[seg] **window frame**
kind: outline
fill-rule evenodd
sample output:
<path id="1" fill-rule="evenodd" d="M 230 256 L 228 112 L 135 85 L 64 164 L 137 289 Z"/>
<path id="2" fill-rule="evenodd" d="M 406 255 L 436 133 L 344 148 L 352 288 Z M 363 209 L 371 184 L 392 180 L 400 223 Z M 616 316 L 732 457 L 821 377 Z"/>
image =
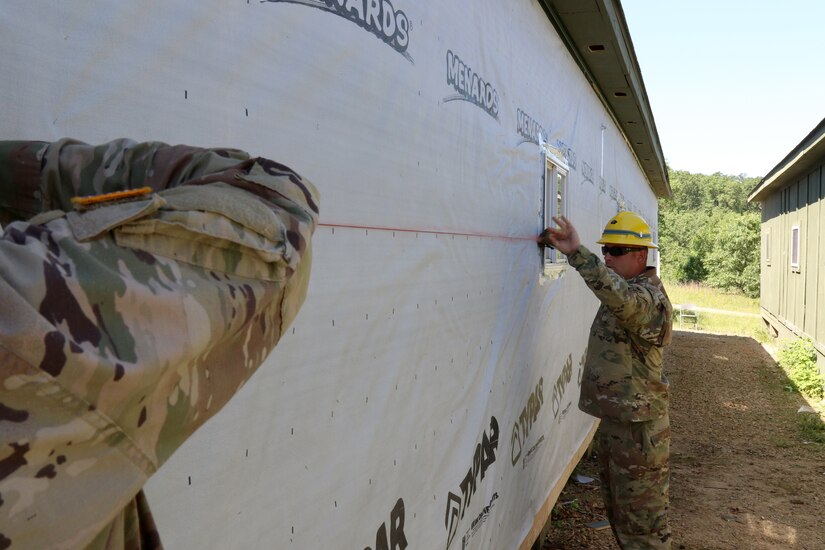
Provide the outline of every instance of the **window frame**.
<path id="1" fill-rule="evenodd" d="M 765 241 L 764 252 L 765 256 L 765 260 L 766 266 L 771 266 L 771 231 L 770 227 L 765 229 L 764 237 Z"/>
<path id="2" fill-rule="evenodd" d="M 789 252 L 790 266 L 793 272 L 801 272 L 801 232 L 800 225 L 797 223 L 791 227 L 790 238 L 790 248 Z"/>
<path id="3" fill-rule="evenodd" d="M 542 149 L 542 164 L 543 168 L 541 204 L 541 230 L 552 225 L 552 217 L 568 216 L 569 192 L 569 179 L 570 171 L 569 167 L 560 154 L 556 154 L 549 145 L 545 145 Z M 551 247 L 544 247 L 543 265 L 567 265 L 567 259 L 565 255 Z"/>

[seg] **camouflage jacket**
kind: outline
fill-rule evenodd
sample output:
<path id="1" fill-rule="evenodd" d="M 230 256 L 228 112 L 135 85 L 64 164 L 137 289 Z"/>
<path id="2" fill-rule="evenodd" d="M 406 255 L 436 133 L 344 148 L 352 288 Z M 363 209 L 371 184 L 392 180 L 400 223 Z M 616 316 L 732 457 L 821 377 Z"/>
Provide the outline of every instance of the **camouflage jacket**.
<path id="1" fill-rule="evenodd" d="M 160 544 L 140 487 L 195 430 L 221 409 L 268 355 L 295 316 L 306 294 L 310 265 L 310 241 L 318 216 L 318 194 L 311 184 L 283 165 L 236 150 L 199 148 L 118 140 L 96 147 L 69 140 L 54 142 L 0 142 L 0 222 L 4 226 L 0 247 L 0 548 L 155 548 Z M 150 188 L 140 196 L 75 207 L 70 197 L 105 194 L 143 186 Z"/>
<path id="2" fill-rule="evenodd" d="M 591 328 L 582 380 L 579 409 L 596 417 L 625 422 L 643 421 L 659 418 L 668 412 L 668 383 L 663 373 L 662 347 L 670 343 L 672 324 L 672 307 L 662 284 L 652 268 L 627 281 L 612 271 L 593 253 L 582 246 L 568 257 L 569 264 L 576 268 L 601 303 Z"/>

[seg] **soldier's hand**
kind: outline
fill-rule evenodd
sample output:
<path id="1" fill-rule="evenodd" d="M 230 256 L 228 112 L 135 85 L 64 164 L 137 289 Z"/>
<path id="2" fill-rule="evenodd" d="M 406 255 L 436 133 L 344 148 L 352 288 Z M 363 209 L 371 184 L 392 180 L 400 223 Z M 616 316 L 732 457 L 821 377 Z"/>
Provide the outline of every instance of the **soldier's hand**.
<path id="1" fill-rule="evenodd" d="M 553 220 L 559 227 L 548 227 L 541 233 L 538 239 L 538 243 L 545 246 L 552 246 L 567 256 L 575 250 L 581 245 L 579 237 L 575 228 L 567 218 L 563 217 L 553 217 Z"/>
<path id="2" fill-rule="evenodd" d="M 539 246 L 546 247 L 552 247 L 550 240 L 549 227 L 540 233 L 537 240 Z"/>

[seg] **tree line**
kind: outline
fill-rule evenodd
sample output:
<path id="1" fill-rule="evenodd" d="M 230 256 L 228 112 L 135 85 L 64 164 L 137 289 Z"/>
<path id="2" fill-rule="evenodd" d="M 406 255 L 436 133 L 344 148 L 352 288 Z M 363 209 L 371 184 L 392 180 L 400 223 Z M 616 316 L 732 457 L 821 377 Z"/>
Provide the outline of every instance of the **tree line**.
<path id="1" fill-rule="evenodd" d="M 738 290 L 751 297 L 759 297 L 760 247 L 760 232 L 761 216 L 759 203 L 747 203 L 747 196 L 761 179 L 725 175 L 718 173 L 710 175 L 668 169 L 673 197 L 659 200 L 659 244 L 663 279 L 676 282 L 698 282 L 726 290 Z"/>

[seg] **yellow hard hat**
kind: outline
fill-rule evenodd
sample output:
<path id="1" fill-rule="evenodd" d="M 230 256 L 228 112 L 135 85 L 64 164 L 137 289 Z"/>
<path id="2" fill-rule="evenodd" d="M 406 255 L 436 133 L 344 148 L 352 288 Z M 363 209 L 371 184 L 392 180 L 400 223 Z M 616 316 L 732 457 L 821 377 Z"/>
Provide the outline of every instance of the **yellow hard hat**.
<path id="1" fill-rule="evenodd" d="M 601 238 L 597 243 L 606 245 L 633 246 L 651 248 L 658 248 L 653 242 L 650 227 L 642 217 L 632 212 L 627 211 L 623 211 L 614 216 L 606 225 Z"/>

